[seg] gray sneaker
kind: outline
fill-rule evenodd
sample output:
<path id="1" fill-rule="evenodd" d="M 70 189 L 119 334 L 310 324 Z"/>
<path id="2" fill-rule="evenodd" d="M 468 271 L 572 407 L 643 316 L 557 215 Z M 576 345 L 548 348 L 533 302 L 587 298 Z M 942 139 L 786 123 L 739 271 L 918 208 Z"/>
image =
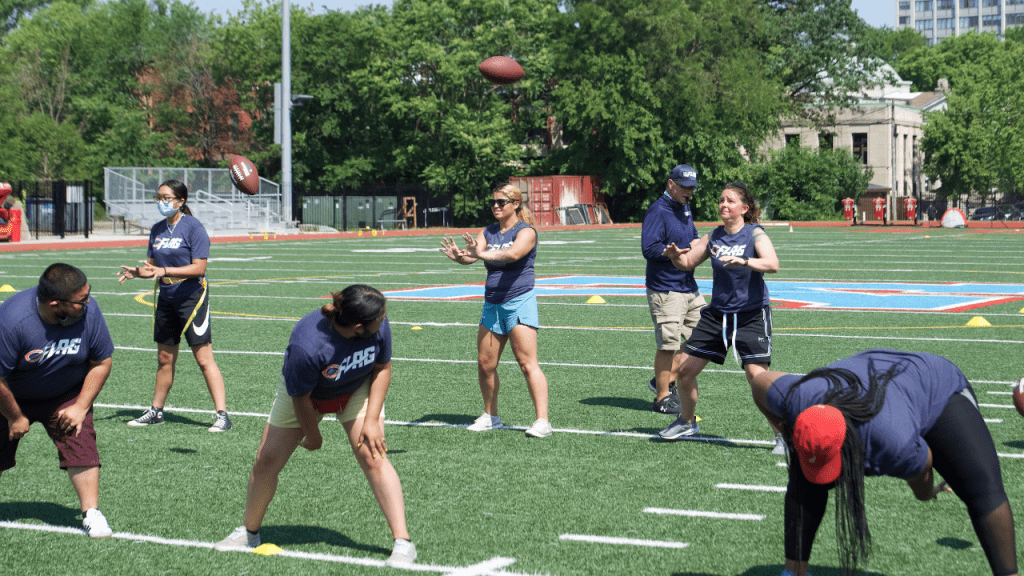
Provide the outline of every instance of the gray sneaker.
<path id="1" fill-rule="evenodd" d="M 214 545 L 214 550 L 219 551 L 247 551 L 258 547 L 261 543 L 259 534 L 250 534 L 243 525 L 237 528 L 226 538 Z"/>
<path id="2" fill-rule="evenodd" d="M 663 439 L 668 440 L 674 440 L 686 436 L 692 436 L 699 432 L 699 425 L 695 422 L 685 422 L 679 417 L 669 427 L 659 432 L 659 436 Z"/>
<path id="3" fill-rule="evenodd" d="M 215 415 L 215 421 L 213 425 L 207 429 L 210 432 L 222 432 L 231 429 L 233 426 L 226 411 L 217 411 Z"/>
<path id="4" fill-rule="evenodd" d="M 411 541 L 400 539 L 395 539 L 392 554 L 385 562 L 385 566 L 390 567 L 402 564 L 406 564 L 413 563 L 417 556 L 416 546 Z"/>
<path id="5" fill-rule="evenodd" d="M 143 415 L 136 419 L 127 422 L 127 426 L 138 427 L 165 423 L 164 416 L 162 409 L 158 409 L 154 407 L 150 407 L 145 411 Z"/>
<path id="6" fill-rule="evenodd" d="M 784 456 L 788 454 L 788 449 L 785 441 L 781 433 L 777 433 L 774 440 L 774 446 L 772 452 L 773 455 L 777 455 Z"/>

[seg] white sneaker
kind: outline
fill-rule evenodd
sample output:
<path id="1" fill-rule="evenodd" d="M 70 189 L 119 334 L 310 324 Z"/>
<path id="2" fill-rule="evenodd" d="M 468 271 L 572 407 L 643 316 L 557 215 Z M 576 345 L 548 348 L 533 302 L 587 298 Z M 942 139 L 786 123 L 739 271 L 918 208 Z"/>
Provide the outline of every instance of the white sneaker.
<path id="1" fill-rule="evenodd" d="M 385 561 L 385 566 L 391 567 L 396 565 L 413 563 L 417 556 L 417 552 L 415 546 L 411 541 L 400 539 L 395 539 L 392 555 Z"/>
<path id="2" fill-rule="evenodd" d="M 774 440 L 774 446 L 772 452 L 773 455 L 777 455 L 784 456 L 788 454 L 788 449 L 784 439 L 783 438 L 781 433 L 777 433 Z"/>
<path id="3" fill-rule="evenodd" d="M 214 550 L 219 551 L 246 551 L 258 547 L 261 543 L 259 534 L 250 534 L 243 525 L 237 528 L 226 538 L 214 545 Z"/>
<path id="4" fill-rule="evenodd" d="M 552 434 L 552 427 L 548 421 L 544 419 L 537 419 L 525 432 L 526 436 L 536 438 L 543 438 Z"/>
<path id="5" fill-rule="evenodd" d="M 503 424 L 498 416 L 492 416 L 486 413 L 484 413 L 474 421 L 474 423 L 468 426 L 466 430 L 477 432 L 503 428 Z"/>
<path id="6" fill-rule="evenodd" d="M 84 513 L 82 525 L 86 533 L 89 537 L 95 539 L 112 537 L 112 531 L 104 515 L 96 508 L 91 508 Z"/>

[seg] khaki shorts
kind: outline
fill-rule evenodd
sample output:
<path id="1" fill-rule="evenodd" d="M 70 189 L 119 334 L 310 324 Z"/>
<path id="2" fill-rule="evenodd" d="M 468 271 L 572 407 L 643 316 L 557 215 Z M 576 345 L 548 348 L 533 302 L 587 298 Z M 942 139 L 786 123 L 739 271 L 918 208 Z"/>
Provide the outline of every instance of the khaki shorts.
<path id="1" fill-rule="evenodd" d="M 689 293 L 677 292 L 658 292 L 647 289 L 647 297 L 651 316 L 655 326 L 655 337 L 657 350 L 680 350 L 682 345 L 690 336 L 694 327 L 698 324 L 700 317 L 700 310 L 707 305 L 702 295 L 698 292 Z"/>
<path id="2" fill-rule="evenodd" d="M 268 421 L 271 425 L 282 428 L 300 428 L 294 409 L 294 402 L 288 391 L 282 375 Z M 336 415 L 339 422 L 344 423 L 365 417 L 367 409 L 370 386 L 370 376 L 368 376 L 358 389 L 351 393 L 348 403 Z M 385 417 L 384 408 L 382 405 L 380 417 L 382 421 Z M 321 421 L 325 414 L 319 414 L 318 417 Z"/>

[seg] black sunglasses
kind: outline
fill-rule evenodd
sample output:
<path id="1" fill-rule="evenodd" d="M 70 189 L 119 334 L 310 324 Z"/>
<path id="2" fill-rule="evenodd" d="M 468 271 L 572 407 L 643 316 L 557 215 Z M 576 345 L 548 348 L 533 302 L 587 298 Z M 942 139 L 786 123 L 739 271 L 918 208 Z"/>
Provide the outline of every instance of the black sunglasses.
<path id="1" fill-rule="evenodd" d="M 505 205 L 513 202 L 512 200 L 502 199 L 492 199 L 490 202 L 490 206 L 496 206 L 502 209 Z"/>
<path id="2" fill-rule="evenodd" d="M 79 301 L 63 300 L 59 300 L 59 301 L 71 304 L 76 304 L 84 307 L 88 305 L 90 296 L 91 294 L 91 290 L 83 300 Z"/>

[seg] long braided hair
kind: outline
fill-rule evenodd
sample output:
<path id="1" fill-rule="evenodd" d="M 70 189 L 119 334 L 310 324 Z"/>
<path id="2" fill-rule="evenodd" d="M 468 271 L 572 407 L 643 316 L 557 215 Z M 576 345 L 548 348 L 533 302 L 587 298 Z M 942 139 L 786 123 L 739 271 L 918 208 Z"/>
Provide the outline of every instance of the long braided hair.
<path id="1" fill-rule="evenodd" d="M 867 522 L 864 492 L 864 460 L 865 450 L 862 438 L 855 424 L 869 421 L 877 415 L 883 406 L 888 385 L 894 378 L 907 369 L 907 364 L 903 362 L 895 363 L 883 372 L 876 369 L 873 360 L 868 361 L 868 381 L 865 385 L 855 373 L 847 369 L 824 367 L 811 371 L 795 383 L 786 394 L 787 399 L 804 382 L 817 378 L 825 379 L 828 383 L 828 389 L 821 403 L 835 408 L 843 414 L 846 425 L 846 437 L 840 452 L 841 462 L 841 472 L 834 484 L 836 500 L 836 537 L 842 576 L 850 576 L 855 574 L 859 562 L 869 556 L 871 548 L 871 537 Z M 784 417 L 783 434 L 792 446 L 793 426 L 787 413 Z"/>

